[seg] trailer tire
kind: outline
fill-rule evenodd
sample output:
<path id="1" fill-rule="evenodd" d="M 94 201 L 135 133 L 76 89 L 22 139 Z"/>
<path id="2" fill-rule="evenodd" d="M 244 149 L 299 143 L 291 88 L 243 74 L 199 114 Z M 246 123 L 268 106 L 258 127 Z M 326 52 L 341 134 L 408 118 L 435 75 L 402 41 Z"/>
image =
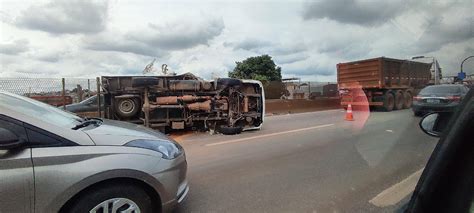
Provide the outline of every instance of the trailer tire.
<path id="1" fill-rule="evenodd" d="M 388 92 L 386 92 L 384 96 L 383 106 L 383 110 L 387 112 L 392 111 L 394 107 L 395 103 L 394 96 L 392 93 Z"/>
<path id="2" fill-rule="evenodd" d="M 403 107 L 405 109 L 411 108 L 413 100 L 413 98 L 411 92 L 405 91 L 404 94 L 404 99 L 405 99 Z"/>
<path id="3" fill-rule="evenodd" d="M 129 118 L 135 116 L 140 109 L 139 103 L 137 99 L 135 98 L 124 98 L 120 99 L 116 99 L 115 102 L 115 110 L 120 117 L 123 118 Z"/>
<path id="4" fill-rule="evenodd" d="M 403 94 L 402 91 L 397 91 L 395 95 L 395 100 L 394 109 L 397 110 L 403 109 L 404 103 L 405 103 L 405 99 Z"/>
<path id="5" fill-rule="evenodd" d="M 243 131 L 243 127 L 239 126 L 232 127 L 225 125 L 221 125 L 218 130 L 221 133 L 225 135 L 232 135 L 239 134 Z"/>

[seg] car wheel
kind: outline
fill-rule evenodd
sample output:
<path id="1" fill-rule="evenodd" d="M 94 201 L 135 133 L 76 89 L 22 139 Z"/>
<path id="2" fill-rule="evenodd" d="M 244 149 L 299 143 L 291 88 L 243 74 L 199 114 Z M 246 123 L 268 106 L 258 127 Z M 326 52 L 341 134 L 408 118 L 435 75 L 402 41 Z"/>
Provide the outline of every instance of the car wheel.
<path id="1" fill-rule="evenodd" d="M 132 117 L 137 114 L 137 113 L 140 109 L 138 101 L 136 98 L 125 98 L 123 99 L 116 99 L 115 104 L 115 108 L 118 115 L 122 118 L 128 118 Z"/>
<path id="2" fill-rule="evenodd" d="M 144 190 L 139 187 L 131 185 L 108 185 L 110 186 L 87 191 L 79 197 L 77 199 L 67 210 L 67 212 L 76 213 L 91 212 L 89 213 L 108 212 L 124 212 L 147 213 L 153 212 L 153 202 L 148 194 Z"/>
<path id="3" fill-rule="evenodd" d="M 413 100 L 412 94 L 409 92 L 405 92 L 404 95 L 404 99 L 405 99 L 403 107 L 405 109 L 411 108 Z"/>
<path id="4" fill-rule="evenodd" d="M 393 110 L 395 103 L 394 97 L 392 93 L 388 92 L 384 95 L 383 109 L 388 112 Z"/>
<path id="5" fill-rule="evenodd" d="M 401 91 L 397 91 L 395 95 L 395 102 L 394 109 L 397 110 L 403 109 L 403 107 L 405 100 L 402 92 Z"/>
<path id="6" fill-rule="evenodd" d="M 230 135 L 239 134 L 243 131 L 243 127 L 239 126 L 232 127 L 224 125 L 220 126 L 218 131 L 223 134 L 226 135 Z"/>
<path id="7" fill-rule="evenodd" d="M 420 115 L 421 117 L 423 113 L 419 111 L 414 111 L 414 116 L 420 117 Z"/>

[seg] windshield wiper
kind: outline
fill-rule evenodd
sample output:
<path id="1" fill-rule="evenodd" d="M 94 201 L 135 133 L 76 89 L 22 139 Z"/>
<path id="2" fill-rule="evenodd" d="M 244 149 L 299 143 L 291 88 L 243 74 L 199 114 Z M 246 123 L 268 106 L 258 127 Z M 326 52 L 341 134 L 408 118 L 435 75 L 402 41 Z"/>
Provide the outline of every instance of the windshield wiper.
<path id="1" fill-rule="evenodd" d="M 92 124 L 96 125 L 97 126 L 98 126 L 103 122 L 99 119 L 85 119 L 79 124 L 76 125 L 71 129 L 75 130 L 88 126 Z"/>

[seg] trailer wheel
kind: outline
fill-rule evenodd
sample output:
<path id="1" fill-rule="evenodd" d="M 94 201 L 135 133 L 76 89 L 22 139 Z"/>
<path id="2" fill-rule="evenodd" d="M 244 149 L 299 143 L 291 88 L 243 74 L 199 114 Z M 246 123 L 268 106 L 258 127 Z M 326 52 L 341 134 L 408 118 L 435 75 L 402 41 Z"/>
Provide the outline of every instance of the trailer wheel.
<path id="1" fill-rule="evenodd" d="M 232 127 L 225 125 L 221 125 L 218 130 L 221 133 L 225 135 L 230 135 L 239 134 L 243 131 L 243 127 L 239 126 Z"/>
<path id="2" fill-rule="evenodd" d="M 388 92 L 384 95 L 383 107 L 384 111 L 387 111 L 388 112 L 393 110 L 395 103 L 394 97 L 392 93 Z"/>
<path id="3" fill-rule="evenodd" d="M 394 109 L 397 110 L 403 109 L 403 108 L 405 101 L 404 95 L 403 95 L 402 91 L 397 91 L 395 95 L 395 104 Z"/>
<path id="4" fill-rule="evenodd" d="M 115 102 L 115 109 L 118 115 L 123 118 L 128 118 L 132 117 L 137 114 L 137 113 L 140 109 L 138 101 L 136 98 L 125 98 L 123 99 L 117 99 Z"/>
<path id="5" fill-rule="evenodd" d="M 405 109 L 411 108 L 412 104 L 413 98 L 411 93 L 406 91 L 405 93 L 404 91 L 404 97 L 405 99 L 403 107 Z"/>

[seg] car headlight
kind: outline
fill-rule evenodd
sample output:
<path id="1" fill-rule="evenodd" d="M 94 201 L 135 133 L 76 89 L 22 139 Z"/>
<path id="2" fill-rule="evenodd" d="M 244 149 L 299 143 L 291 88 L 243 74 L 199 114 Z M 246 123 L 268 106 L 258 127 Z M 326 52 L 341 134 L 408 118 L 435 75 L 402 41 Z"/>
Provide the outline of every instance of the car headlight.
<path id="1" fill-rule="evenodd" d="M 158 152 L 162 154 L 162 158 L 167 159 L 173 159 L 177 157 L 183 152 L 183 148 L 177 143 L 172 141 L 161 140 L 157 140 L 137 139 L 139 140 L 134 140 L 129 142 L 124 145 L 130 147 L 135 147 L 153 150 Z"/>

